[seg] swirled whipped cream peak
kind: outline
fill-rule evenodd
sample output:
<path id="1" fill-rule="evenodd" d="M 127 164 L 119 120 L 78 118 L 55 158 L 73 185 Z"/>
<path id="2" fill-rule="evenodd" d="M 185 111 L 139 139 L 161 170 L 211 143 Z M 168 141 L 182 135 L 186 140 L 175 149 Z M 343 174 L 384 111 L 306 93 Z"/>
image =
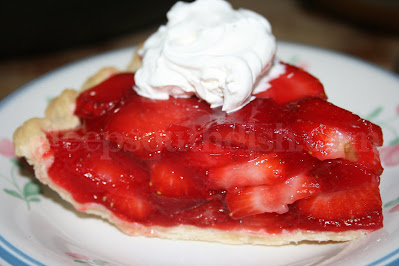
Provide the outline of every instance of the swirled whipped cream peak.
<path id="1" fill-rule="evenodd" d="M 284 71 L 284 67 L 274 61 L 276 46 L 275 38 L 272 34 L 270 23 L 262 16 L 249 10 L 241 9 L 235 11 L 228 2 L 221 0 L 198 0 L 191 3 L 177 2 L 167 14 L 168 22 L 146 40 L 138 54 L 142 57 L 142 65 L 135 74 L 135 89 L 139 95 L 155 99 L 167 99 L 171 96 L 176 97 L 190 97 L 194 95 L 209 103 L 213 108 L 222 106 L 222 111 L 231 112 L 239 109 L 249 102 L 254 98 L 253 91 L 259 92 L 268 89 L 267 81 L 279 75 Z"/>

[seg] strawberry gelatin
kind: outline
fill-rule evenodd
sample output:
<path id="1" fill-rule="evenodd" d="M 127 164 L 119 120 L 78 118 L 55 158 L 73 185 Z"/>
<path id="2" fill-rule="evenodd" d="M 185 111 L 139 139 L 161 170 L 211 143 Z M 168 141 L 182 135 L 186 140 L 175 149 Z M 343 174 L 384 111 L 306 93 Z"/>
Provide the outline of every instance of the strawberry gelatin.
<path id="1" fill-rule="evenodd" d="M 78 96 L 75 114 L 81 121 L 80 128 L 59 132 L 46 132 L 51 146 L 50 153 L 55 159 L 48 172 L 53 181 L 71 194 L 76 203 L 100 203 L 121 219 L 146 225 L 174 226 L 182 224 L 226 230 L 246 229 L 277 233 L 299 229 L 318 231 L 375 230 L 382 227 L 381 199 L 378 188 L 382 169 L 376 147 L 382 145 L 382 133 L 380 127 L 328 102 L 322 84 L 309 74 L 292 66 L 287 65 L 287 70 L 295 74 L 293 79 L 289 79 L 284 75 L 271 82 L 272 87 L 238 111 L 231 113 L 222 112 L 219 108 L 211 109 L 209 105 L 194 96 L 190 98 L 171 98 L 167 100 L 154 100 L 138 96 L 132 88 L 134 84 L 134 73 L 119 73 Z"/>

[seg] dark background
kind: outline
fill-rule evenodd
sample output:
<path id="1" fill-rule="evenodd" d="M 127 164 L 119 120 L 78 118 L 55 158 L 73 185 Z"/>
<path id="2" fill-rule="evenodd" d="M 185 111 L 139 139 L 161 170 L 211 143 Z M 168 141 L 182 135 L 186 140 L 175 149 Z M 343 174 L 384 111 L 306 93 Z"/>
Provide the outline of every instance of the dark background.
<path id="1" fill-rule="evenodd" d="M 92 1 L 85 0 L 53 1 L 10 1 L 0 0 L 0 99 L 25 83 L 51 70 L 67 63 L 110 50 L 135 45 L 143 41 L 165 21 L 165 14 L 175 1 L 168 0 Z M 263 15 L 271 22 L 274 33 L 278 40 L 294 42 L 321 47 L 352 55 L 378 65 L 390 71 L 399 72 L 399 0 L 245 0 L 230 0 L 234 7 L 241 7 L 251 9 Z"/>
<path id="2" fill-rule="evenodd" d="M 78 45 L 93 44 L 124 34 L 131 33 L 140 29 L 159 23 L 165 19 L 165 14 L 175 2 L 175 0 L 121 1 L 116 0 L 108 1 L 99 0 L 95 1 L 79 0 L 57 1 L 42 1 L 2 1 L 0 8 L 0 27 L 3 40 L 0 44 L 0 58 L 4 58 L 41 52 L 46 52 L 73 47 Z"/>

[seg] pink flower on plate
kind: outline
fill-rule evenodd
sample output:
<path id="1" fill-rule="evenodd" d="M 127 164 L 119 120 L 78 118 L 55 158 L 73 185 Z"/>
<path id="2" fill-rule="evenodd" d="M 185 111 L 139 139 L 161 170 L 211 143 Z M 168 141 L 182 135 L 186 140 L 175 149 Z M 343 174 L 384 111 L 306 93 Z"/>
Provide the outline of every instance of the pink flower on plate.
<path id="1" fill-rule="evenodd" d="M 306 62 L 302 61 L 300 62 L 299 62 L 295 65 L 298 67 L 304 70 L 308 70 L 309 68 L 309 64 Z"/>
<path id="2" fill-rule="evenodd" d="M 15 155 L 13 144 L 9 139 L 0 139 L 0 154 L 8 158 L 12 158 L 16 156 Z"/>
<path id="3" fill-rule="evenodd" d="M 64 253 L 74 259 L 85 261 L 91 260 L 87 257 L 87 256 L 76 253 L 66 252 Z"/>
<path id="4" fill-rule="evenodd" d="M 396 114 L 398 114 L 399 116 L 399 103 L 396 107 Z"/>
<path id="5" fill-rule="evenodd" d="M 388 213 L 399 212 L 399 204 L 396 205 L 388 211 L 390 212 Z"/>
<path id="6" fill-rule="evenodd" d="M 398 144 L 392 146 L 382 147 L 380 151 L 381 159 L 385 166 L 390 167 L 394 166 L 399 165 L 399 143 L 396 143 Z"/>

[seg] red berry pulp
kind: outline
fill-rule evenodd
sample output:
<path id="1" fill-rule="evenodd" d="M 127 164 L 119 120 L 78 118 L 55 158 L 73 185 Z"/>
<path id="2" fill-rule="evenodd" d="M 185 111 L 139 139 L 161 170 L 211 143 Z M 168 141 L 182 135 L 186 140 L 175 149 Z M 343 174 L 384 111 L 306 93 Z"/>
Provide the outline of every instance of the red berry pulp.
<path id="1" fill-rule="evenodd" d="M 217 108 L 213 110 L 205 103 L 195 97 L 164 100 L 154 100 L 138 96 L 132 88 L 134 84 L 134 73 L 117 74 L 91 89 L 80 94 L 75 113 L 81 120 L 81 127 L 72 130 L 46 133 L 51 144 L 50 155 L 54 156 L 54 162 L 49 170 L 49 175 L 56 184 L 70 193 L 77 203 L 99 203 L 121 219 L 146 225 L 174 226 L 184 224 L 228 230 L 261 230 L 268 233 L 279 233 L 285 230 L 343 231 L 356 229 L 375 230 L 382 227 L 381 201 L 378 186 L 382 170 L 376 146 L 382 145 L 382 134 L 379 127 L 357 116 L 326 101 L 324 91 L 316 98 L 313 90 L 307 95 L 305 86 L 300 86 L 301 97 L 288 102 L 274 99 L 272 94 L 269 98 L 257 98 L 238 111 L 228 114 Z M 306 82 L 320 90 L 320 82 Z M 280 83 L 273 93 L 282 88 Z M 350 203 L 358 200 L 357 204 Z"/>

